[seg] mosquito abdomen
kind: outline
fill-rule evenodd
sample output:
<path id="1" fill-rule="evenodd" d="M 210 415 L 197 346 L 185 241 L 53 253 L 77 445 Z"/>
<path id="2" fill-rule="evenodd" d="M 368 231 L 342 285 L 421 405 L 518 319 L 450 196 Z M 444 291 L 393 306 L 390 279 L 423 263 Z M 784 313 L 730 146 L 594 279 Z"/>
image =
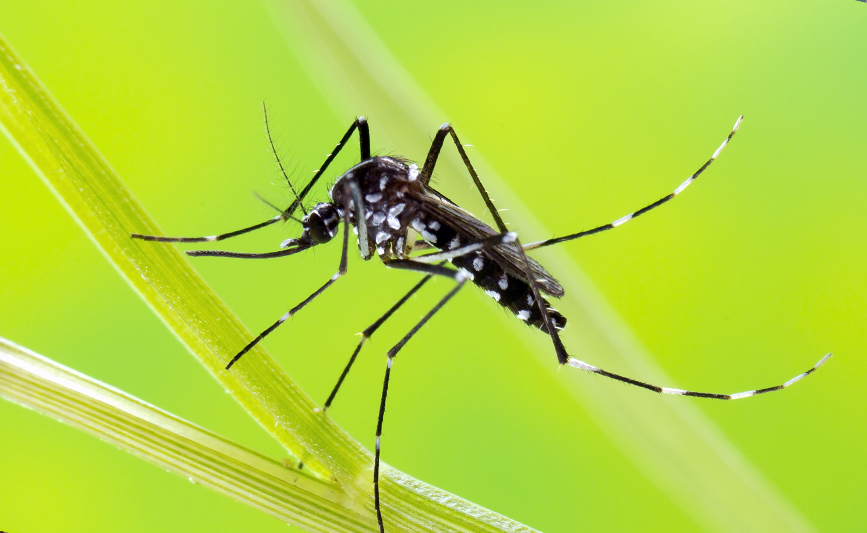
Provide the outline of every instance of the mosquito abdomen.
<path id="1" fill-rule="evenodd" d="M 487 295 L 494 299 L 497 303 L 508 309 L 519 319 L 546 332 L 547 328 L 544 317 L 535 301 L 532 290 L 526 282 L 510 275 L 496 262 L 486 256 L 481 252 L 452 259 L 452 263 L 466 272 L 473 283 L 483 289 Z M 543 303 L 547 310 L 555 329 L 559 330 L 566 326 L 566 318 L 556 310 L 551 308 L 549 302 L 543 298 Z"/>

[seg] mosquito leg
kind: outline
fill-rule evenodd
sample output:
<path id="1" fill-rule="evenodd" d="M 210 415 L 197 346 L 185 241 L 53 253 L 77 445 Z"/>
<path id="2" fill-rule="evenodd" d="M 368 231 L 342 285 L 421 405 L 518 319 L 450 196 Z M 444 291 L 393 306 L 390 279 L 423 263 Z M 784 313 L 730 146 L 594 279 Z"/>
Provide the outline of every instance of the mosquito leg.
<path id="1" fill-rule="evenodd" d="M 413 271 L 433 275 L 437 275 L 450 278 L 459 281 L 459 278 L 462 273 L 460 271 L 448 268 L 444 266 L 417 262 L 411 259 L 383 259 L 383 263 L 390 268 Z"/>
<path id="2" fill-rule="evenodd" d="M 433 141 L 423 168 L 419 175 L 419 180 L 423 183 L 427 185 L 431 178 L 434 168 L 447 135 L 451 135 L 459 153 L 483 199 L 488 209 L 494 218 L 498 228 L 501 233 L 507 233 L 507 229 L 505 224 L 500 216 L 469 159 L 463 146 L 454 130 L 450 124 L 446 123 L 440 127 Z"/>
<path id="3" fill-rule="evenodd" d="M 376 330 L 414 294 L 434 275 L 438 275 L 456 279 L 459 275 L 457 271 L 442 266 L 443 263 L 432 265 L 411 260 L 385 260 L 386 266 L 398 269 L 410 270 L 426 274 L 426 276 L 381 317 L 361 333 L 362 337 L 334 388 L 323 406 L 323 413 L 330 407 L 339 389 L 349 372 L 365 342 Z M 482 245 L 466 251 L 466 253 L 505 242 L 513 234 L 508 234 L 504 236 L 497 236 L 481 241 Z M 452 252 L 458 252 L 462 249 L 457 249 Z"/>
<path id="4" fill-rule="evenodd" d="M 211 236 L 197 237 L 169 237 L 132 233 L 130 238 L 148 241 L 163 242 L 212 242 L 219 241 L 247 233 L 266 227 L 281 220 L 285 220 L 286 216 L 283 213 L 258 224 L 245 228 L 226 233 Z"/>
<path id="5" fill-rule="evenodd" d="M 338 154 L 342 148 L 348 141 L 355 130 L 358 129 L 359 133 L 360 151 L 361 161 L 369 159 L 371 154 L 369 128 L 365 117 L 362 116 L 357 118 L 352 124 L 333 150 L 327 157 L 325 161 L 315 173 L 313 178 L 304 188 L 300 194 L 300 199 L 293 203 L 285 212 L 292 214 L 300 206 L 300 202 L 304 199 Z"/>
<path id="6" fill-rule="evenodd" d="M 731 132 L 707 162 L 671 193 L 664 197 L 644 207 L 613 222 L 588 230 L 565 236 L 532 243 L 525 246 L 524 249 L 528 250 L 552 245 L 576 239 L 605 231 L 610 230 L 623 224 L 666 203 L 682 192 L 706 170 L 720 154 L 725 147 L 737 131 L 744 116 L 740 116 L 737 120 Z"/>
<path id="7" fill-rule="evenodd" d="M 534 300 L 545 321 L 546 329 L 550 336 L 554 345 L 557 358 L 560 365 L 568 363 L 569 357 L 550 316 L 547 305 L 541 297 L 535 277 L 532 272 L 530 261 L 520 243 L 516 241 L 516 248 L 520 253 L 523 264 L 525 277 L 532 292 Z"/>
<path id="8" fill-rule="evenodd" d="M 513 232 L 506 233 L 497 235 L 473 242 L 452 250 L 430 253 L 414 257 L 410 260 L 417 262 L 424 263 L 432 263 L 451 259 L 469 254 L 478 251 L 504 244 L 512 243 L 517 240 L 517 234 Z"/>
<path id="9" fill-rule="evenodd" d="M 811 368 L 786 382 L 780 385 L 732 394 L 723 394 L 691 391 L 657 386 L 606 371 L 575 358 L 568 358 L 568 364 L 574 367 L 601 375 L 605 377 L 647 389 L 658 393 L 724 400 L 732 400 L 739 399 L 784 389 L 799 381 L 812 373 L 826 362 L 833 355 L 829 353 Z"/>
<path id="10" fill-rule="evenodd" d="M 280 325 L 295 314 L 322 293 L 338 279 L 347 273 L 348 252 L 348 246 L 349 242 L 348 237 L 350 231 L 349 216 L 348 210 L 344 210 L 344 236 L 341 257 L 338 272 L 333 276 L 322 286 L 307 298 L 283 315 L 273 324 L 261 333 L 230 360 L 225 368 L 228 370 L 245 354 Z"/>
<path id="11" fill-rule="evenodd" d="M 347 376 L 359 353 L 365 343 L 376 331 L 381 326 L 427 282 L 431 279 L 432 274 L 428 274 L 419 282 L 395 304 L 383 315 L 361 333 L 361 339 L 325 403 L 323 407 L 323 413 L 329 409 L 339 389 Z"/>
<path id="12" fill-rule="evenodd" d="M 358 244 L 361 255 L 364 260 L 370 259 L 371 255 L 371 251 L 368 242 L 368 234 L 364 209 L 364 203 L 361 196 L 360 188 L 355 177 L 348 180 L 348 188 L 355 207 L 356 223 L 356 227 L 358 231 Z M 349 213 L 348 206 L 344 208 L 345 213 Z"/>
<path id="13" fill-rule="evenodd" d="M 423 326 L 462 288 L 468 278 L 461 272 L 453 272 L 453 278 L 457 281 L 457 285 L 444 297 L 392 348 L 387 352 L 387 366 L 384 381 L 377 425 L 374 471 L 374 485 L 375 505 L 380 531 L 385 533 L 380 503 L 379 479 L 381 446 L 381 437 L 389 382 L 393 361 L 396 355 L 419 330 Z M 427 267 L 436 265 L 423 265 Z"/>
<path id="14" fill-rule="evenodd" d="M 354 131 L 358 129 L 359 135 L 361 160 L 370 159 L 370 140 L 368 124 L 364 117 L 358 117 L 352 124 L 331 153 L 327 157 L 325 161 L 316 172 L 313 178 L 304 188 L 288 208 L 280 214 L 266 221 L 238 230 L 216 235 L 200 237 L 169 237 L 132 233 L 131 238 L 149 241 L 162 242 L 214 242 L 230 238 L 257 230 L 282 220 L 287 220 L 293 218 L 294 212 L 301 207 L 303 200 L 343 147 L 348 141 Z"/>
<path id="15" fill-rule="evenodd" d="M 530 265 L 523 248 L 519 245 L 524 264 L 525 272 L 535 299 L 546 321 L 546 326 L 554 345 L 558 360 L 561 365 L 566 364 L 584 370 L 595 373 L 614 380 L 633 385 L 659 393 L 725 400 L 734 400 L 783 389 L 788 387 L 812 373 L 830 358 L 831 354 L 827 354 L 809 370 L 795 377 L 781 385 L 732 394 L 725 394 L 691 391 L 658 386 L 606 371 L 573 357 L 569 357 L 556 330 L 553 325 L 546 306 L 541 301 L 536 281 L 530 274 Z"/>

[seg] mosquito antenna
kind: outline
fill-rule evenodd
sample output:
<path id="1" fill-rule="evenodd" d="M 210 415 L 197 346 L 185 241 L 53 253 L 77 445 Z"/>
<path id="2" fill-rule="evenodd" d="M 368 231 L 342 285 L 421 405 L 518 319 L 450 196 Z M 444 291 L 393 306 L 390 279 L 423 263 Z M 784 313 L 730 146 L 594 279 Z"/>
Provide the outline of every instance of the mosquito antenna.
<path id="1" fill-rule="evenodd" d="M 301 220 L 294 216 L 290 215 L 266 199 L 256 192 L 254 190 L 254 196 L 260 201 L 275 210 L 282 214 L 283 217 L 290 219 L 299 223 L 303 223 Z"/>
<path id="2" fill-rule="evenodd" d="M 360 149 L 361 159 L 363 161 L 370 158 L 370 139 L 368 123 L 364 117 L 358 117 L 351 125 L 344 135 L 332 151 L 327 155 L 324 163 L 314 172 L 314 176 L 301 192 L 299 198 L 295 200 L 285 212 L 291 215 L 300 206 L 302 201 L 312 189 L 322 175 L 348 141 L 357 128 L 359 132 Z"/>
<path id="3" fill-rule="evenodd" d="M 293 205 L 298 205 L 306 217 L 307 212 L 303 205 L 299 196 L 291 182 L 278 153 L 271 134 L 266 104 L 263 100 L 263 108 L 264 120 L 266 128 L 266 133 L 274 156 L 278 164 L 279 168 L 295 198 Z M 287 210 L 286 212 L 286 216 L 293 219 L 292 213 Z"/>

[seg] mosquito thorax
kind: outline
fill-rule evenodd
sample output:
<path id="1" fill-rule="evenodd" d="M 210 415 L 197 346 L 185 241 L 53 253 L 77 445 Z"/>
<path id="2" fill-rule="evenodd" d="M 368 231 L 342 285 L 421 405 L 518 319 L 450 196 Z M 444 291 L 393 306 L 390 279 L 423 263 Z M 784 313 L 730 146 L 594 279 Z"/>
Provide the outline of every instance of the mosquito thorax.
<path id="1" fill-rule="evenodd" d="M 328 242 L 337 234 L 340 217 L 337 209 L 333 204 L 327 203 L 318 203 L 302 220 L 304 231 L 309 236 L 311 240 L 317 244 Z"/>

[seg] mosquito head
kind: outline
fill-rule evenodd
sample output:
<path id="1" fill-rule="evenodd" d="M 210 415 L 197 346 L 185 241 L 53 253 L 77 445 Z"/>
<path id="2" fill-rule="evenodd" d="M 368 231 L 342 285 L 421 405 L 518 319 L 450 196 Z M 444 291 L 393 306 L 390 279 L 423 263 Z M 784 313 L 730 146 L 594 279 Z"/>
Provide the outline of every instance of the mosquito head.
<path id="1" fill-rule="evenodd" d="M 316 205 L 302 221 L 305 236 L 309 236 L 312 241 L 317 244 L 328 242 L 337 234 L 340 217 L 337 208 L 333 204 L 327 203 L 320 203 Z"/>

